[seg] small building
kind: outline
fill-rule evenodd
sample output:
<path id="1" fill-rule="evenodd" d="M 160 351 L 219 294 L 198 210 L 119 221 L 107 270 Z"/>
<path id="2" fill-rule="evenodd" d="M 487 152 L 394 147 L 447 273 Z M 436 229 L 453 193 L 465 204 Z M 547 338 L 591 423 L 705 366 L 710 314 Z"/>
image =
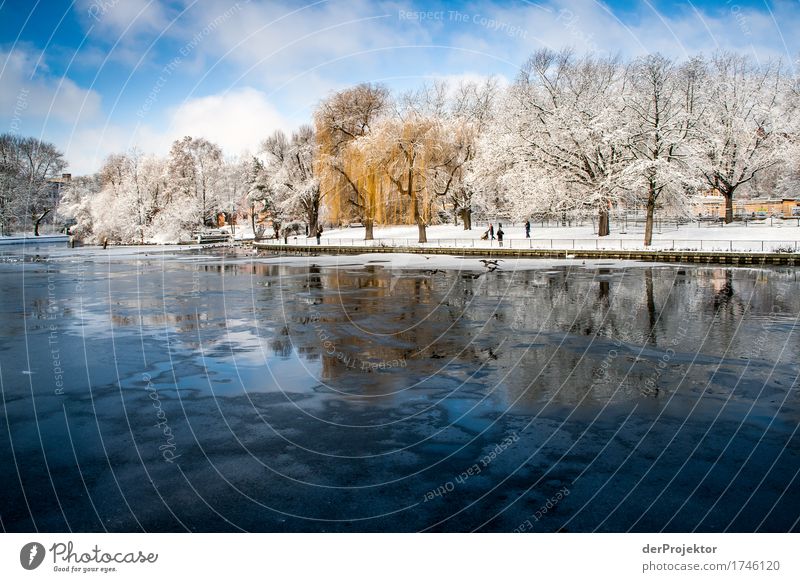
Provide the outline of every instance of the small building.
<path id="1" fill-rule="evenodd" d="M 50 196 L 57 201 L 59 200 L 64 190 L 71 182 L 71 173 L 62 173 L 60 177 L 54 177 L 47 180 L 50 188 Z"/>
<path id="2" fill-rule="evenodd" d="M 794 198 L 782 198 L 782 214 L 784 218 L 800 218 L 800 199 Z"/>
<path id="3" fill-rule="evenodd" d="M 735 215 L 746 217 L 764 218 L 769 217 L 794 218 L 800 218 L 800 201 L 794 198 L 775 198 L 773 199 L 756 199 L 737 201 L 734 202 L 734 211 Z"/>
<path id="4" fill-rule="evenodd" d="M 698 218 L 715 218 L 724 217 L 725 213 L 725 201 L 723 196 L 716 194 L 707 194 L 693 197 L 691 202 L 693 215 Z"/>
<path id="5" fill-rule="evenodd" d="M 793 218 L 800 218 L 800 199 L 792 198 L 758 198 L 756 199 L 746 199 L 738 200 L 734 199 L 733 210 L 734 217 L 745 218 L 765 218 L 770 217 Z M 713 194 L 694 197 L 692 204 L 694 217 L 703 218 L 725 218 L 725 201 L 724 196 Z"/>

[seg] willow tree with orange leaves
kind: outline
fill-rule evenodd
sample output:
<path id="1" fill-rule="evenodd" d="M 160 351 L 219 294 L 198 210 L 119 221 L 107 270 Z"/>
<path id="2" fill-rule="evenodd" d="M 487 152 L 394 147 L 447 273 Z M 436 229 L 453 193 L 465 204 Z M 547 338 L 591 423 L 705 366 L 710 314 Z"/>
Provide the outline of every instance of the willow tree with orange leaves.
<path id="1" fill-rule="evenodd" d="M 328 218 L 335 223 L 357 217 L 366 227 L 365 240 L 373 239 L 373 224 L 417 224 L 420 242 L 427 242 L 426 227 L 439 221 L 440 213 L 451 210 L 456 221 L 462 215 L 466 230 L 471 227 L 470 192 L 464 178 L 466 165 L 474 156 L 475 141 L 495 87 L 493 80 L 484 87 L 462 83 L 453 91 L 445 82 L 436 82 L 392 100 L 384 86 L 364 84 L 336 93 L 321 103 L 315 115 L 319 145 L 318 172 L 322 179 L 322 189 L 332 194 L 327 197 Z"/>
<path id="2" fill-rule="evenodd" d="M 315 123 L 319 147 L 317 164 L 323 192 L 328 192 L 328 218 L 338 223 L 345 219 L 356 218 L 365 225 L 365 240 L 372 240 L 374 224 L 379 211 L 381 175 L 378 169 L 371 165 L 362 147 L 363 141 L 371 136 L 375 124 L 387 112 L 390 96 L 387 88 L 379 84 L 362 84 L 335 93 L 322 102 L 315 113 Z"/>
<path id="3" fill-rule="evenodd" d="M 473 141 L 465 125 L 448 118 L 437 106 L 432 108 L 426 100 L 429 96 L 418 92 L 404 95 L 394 108 L 394 112 L 377 122 L 371 134 L 359 141 L 360 148 L 368 166 L 380 170 L 388 181 L 394 196 L 383 200 L 386 205 L 394 199 L 400 200 L 405 210 L 406 222 L 412 221 L 418 228 L 418 242 L 427 243 L 427 226 L 438 222 L 438 210 L 445 211 L 450 193 L 461 181 L 462 169 L 469 157 L 469 149 Z"/>
<path id="4" fill-rule="evenodd" d="M 426 227 L 431 221 L 431 193 L 427 186 L 426 173 L 428 158 L 432 148 L 431 136 L 435 133 L 435 122 L 412 111 L 404 114 L 383 119 L 364 147 L 374 165 L 383 168 L 387 177 L 396 190 L 400 198 L 407 201 L 413 222 L 417 225 L 420 243 L 427 242 Z"/>

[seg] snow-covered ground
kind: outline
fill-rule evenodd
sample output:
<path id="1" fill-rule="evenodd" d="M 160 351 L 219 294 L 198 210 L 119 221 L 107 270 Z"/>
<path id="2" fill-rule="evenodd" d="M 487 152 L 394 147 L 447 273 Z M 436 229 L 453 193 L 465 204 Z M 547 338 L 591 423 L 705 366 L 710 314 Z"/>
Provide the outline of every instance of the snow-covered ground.
<path id="1" fill-rule="evenodd" d="M 675 222 L 655 229 L 651 250 L 699 250 L 767 252 L 779 250 L 800 250 L 800 226 L 797 220 L 774 220 L 772 226 L 769 220 L 759 223 L 734 223 L 727 225 L 700 226 L 696 223 L 676 227 Z M 427 230 L 428 244 L 419 245 L 416 225 L 376 227 L 374 231 L 375 241 L 364 241 L 364 228 L 347 228 L 324 231 L 321 244 L 351 246 L 411 246 L 461 248 L 498 248 L 498 241 L 481 240 L 486 226 L 478 226 L 469 231 L 450 225 L 430 226 Z M 521 249 L 618 249 L 631 250 L 644 249 L 642 226 L 622 231 L 612 225 L 611 236 L 598 238 L 590 223 L 583 226 L 564 227 L 532 225 L 531 238 L 527 240 L 523 226 L 504 226 L 504 248 Z M 289 244 L 305 245 L 316 243 L 313 237 L 297 236 L 288 238 Z M 283 241 L 266 240 L 267 243 L 282 245 Z"/>

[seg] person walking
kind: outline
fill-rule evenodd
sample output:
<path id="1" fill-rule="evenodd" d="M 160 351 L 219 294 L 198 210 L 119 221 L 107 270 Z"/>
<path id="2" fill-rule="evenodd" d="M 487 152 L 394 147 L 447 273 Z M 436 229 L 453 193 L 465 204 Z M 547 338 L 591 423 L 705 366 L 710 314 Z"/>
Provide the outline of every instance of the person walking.
<path id="1" fill-rule="evenodd" d="M 491 241 L 495 239 L 495 233 L 494 228 L 492 223 L 490 223 L 489 226 L 488 230 Z"/>
<path id="2" fill-rule="evenodd" d="M 531 225 L 529 220 L 526 220 L 525 227 L 526 238 L 530 238 L 530 235 Z"/>
<path id="3" fill-rule="evenodd" d="M 316 230 L 316 236 L 317 244 L 320 245 L 321 243 L 321 237 L 323 230 L 321 226 L 318 226 Z"/>
<path id="4" fill-rule="evenodd" d="M 504 232 L 502 228 L 501 224 L 499 224 L 497 232 L 497 239 L 499 243 L 499 247 L 503 247 L 503 240 Z"/>

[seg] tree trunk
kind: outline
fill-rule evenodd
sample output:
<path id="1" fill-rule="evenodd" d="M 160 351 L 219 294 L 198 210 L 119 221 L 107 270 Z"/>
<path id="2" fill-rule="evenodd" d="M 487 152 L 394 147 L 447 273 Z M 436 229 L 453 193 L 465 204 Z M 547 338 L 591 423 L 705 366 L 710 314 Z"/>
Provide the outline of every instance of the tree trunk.
<path id="1" fill-rule="evenodd" d="M 319 217 L 319 202 L 318 197 L 316 200 L 312 200 L 309 204 L 308 214 L 309 234 L 311 236 L 316 236 L 316 232 L 318 227 Z"/>
<path id="2" fill-rule="evenodd" d="M 654 218 L 655 202 L 652 192 L 648 198 L 646 209 L 646 217 L 644 245 L 647 246 L 651 246 L 652 242 L 653 228 Z"/>
<path id="3" fill-rule="evenodd" d="M 251 227 L 252 229 L 254 240 L 256 239 L 255 217 L 255 206 L 253 203 L 250 208 Z"/>
<path id="4" fill-rule="evenodd" d="M 374 240 L 374 222 L 372 218 L 364 218 L 363 221 L 365 228 L 365 241 L 369 241 Z"/>
<path id="5" fill-rule="evenodd" d="M 201 221 L 201 226 L 205 227 L 206 225 L 207 214 L 206 203 L 206 197 L 205 186 L 202 192 L 202 198 Z"/>
<path id="6" fill-rule="evenodd" d="M 610 233 L 609 212 L 607 207 L 602 207 L 599 209 L 598 220 L 598 236 L 608 236 Z"/>
<path id="7" fill-rule="evenodd" d="M 462 218 L 463 226 L 464 230 L 472 230 L 471 219 L 471 209 L 467 208 L 462 210 Z"/>
<path id="8" fill-rule="evenodd" d="M 724 220 L 725 224 L 733 223 L 733 192 L 729 192 L 723 194 L 725 201 L 725 215 Z"/>
<path id="9" fill-rule="evenodd" d="M 427 243 L 426 227 L 419 209 L 419 200 L 416 192 L 414 189 L 413 170 L 414 172 L 414 159 L 412 158 L 409 166 L 407 180 L 407 187 L 406 191 L 410 196 L 413 213 L 413 218 L 418 227 L 418 243 Z"/>
<path id="10" fill-rule="evenodd" d="M 0 194 L 0 236 L 7 236 L 6 227 L 6 198 L 4 194 Z"/>
<path id="11" fill-rule="evenodd" d="M 307 236 L 313 237 L 317 235 L 316 234 L 318 227 L 318 219 L 316 214 L 317 213 L 313 212 L 308 214 L 308 232 Z"/>
<path id="12" fill-rule="evenodd" d="M 417 222 L 419 237 L 419 243 L 427 243 L 426 228 L 425 224 L 422 220 L 418 218 Z"/>
<path id="13" fill-rule="evenodd" d="M 39 226 L 42 220 L 47 216 L 50 211 L 51 210 L 47 210 L 43 212 L 43 213 L 39 218 L 35 220 L 34 225 L 34 236 L 38 237 L 39 235 Z"/>

